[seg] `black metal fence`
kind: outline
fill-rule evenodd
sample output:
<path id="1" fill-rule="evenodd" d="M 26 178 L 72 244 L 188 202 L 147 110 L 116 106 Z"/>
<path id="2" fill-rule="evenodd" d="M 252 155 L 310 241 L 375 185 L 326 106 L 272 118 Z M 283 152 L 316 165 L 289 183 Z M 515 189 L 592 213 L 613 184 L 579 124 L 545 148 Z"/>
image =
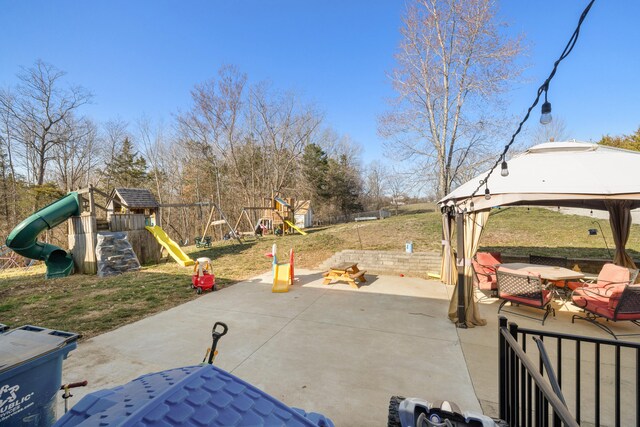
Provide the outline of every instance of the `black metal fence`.
<path id="1" fill-rule="evenodd" d="M 499 339 L 499 383 L 500 417 L 508 421 L 511 426 L 550 425 L 589 425 L 602 426 L 638 425 L 640 421 L 640 343 L 626 342 L 521 328 L 515 323 L 507 323 L 507 319 L 500 316 Z M 536 344 L 536 340 L 544 343 L 542 352 Z M 558 390 L 554 391 L 554 384 Z"/>
<path id="2" fill-rule="evenodd" d="M 500 316 L 499 339 L 499 390 L 500 418 L 507 421 L 511 427 L 518 426 L 536 426 L 561 425 L 574 426 L 578 425 L 565 404 L 526 353 L 517 340 L 512 328 L 507 328 L 507 319 Z"/>

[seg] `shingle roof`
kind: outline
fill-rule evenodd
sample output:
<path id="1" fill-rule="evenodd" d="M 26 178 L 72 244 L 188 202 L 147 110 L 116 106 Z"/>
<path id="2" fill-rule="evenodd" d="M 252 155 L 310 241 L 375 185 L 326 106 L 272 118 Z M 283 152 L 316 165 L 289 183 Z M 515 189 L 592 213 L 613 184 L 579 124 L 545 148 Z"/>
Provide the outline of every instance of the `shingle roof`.
<path id="1" fill-rule="evenodd" d="M 114 191 L 128 208 L 156 208 L 160 206 L 151 192 L 145 189 L 117 188 Z"/>

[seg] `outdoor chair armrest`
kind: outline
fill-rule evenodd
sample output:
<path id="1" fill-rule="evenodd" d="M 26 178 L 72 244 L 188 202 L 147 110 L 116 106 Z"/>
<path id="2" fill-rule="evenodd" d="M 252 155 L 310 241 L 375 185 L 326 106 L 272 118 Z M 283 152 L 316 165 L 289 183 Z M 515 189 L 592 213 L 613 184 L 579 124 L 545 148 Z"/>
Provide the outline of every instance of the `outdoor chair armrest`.
<path id="1" fill-rule="evenodd" d="M 581 287 L 583 288 L 578 288 L 573 291 L 570 296 L 570 300 L 578 307 L 584 309 L 588 305 L 588 301 L 584 301 L 584 305 L 577 302 L 574 298 L 575 295 L 582 297 L 583 300 L 589 299 L 590 297 L 595 299 L 599 298 L 603 298 L 604 296 L 595 291 L 591 290 L 587 287 Z"/>
<path id="2" fill-rule="evenodd" d="M 490 279 L 494 277 L 495 277 L 496 273 L 488 273 L 480 271 L 475 271 L 476 275 L 486 277 L 484 278 Z"/>
<path id="3" fill-rule="evenodd" d="M 623 281 L 619 282 L 608 282 L 607 284 L 602 286 L 602 288 L 604 288 L 608 290 L 614 288 L 621 286 L 621 285 L 626 286 L 630 284 L 632 284 L 628 281 Z"/>
<path id="4" fill-rule="evenodd" d="M 482 264 L 476 261 L 475 259 L 475 263 L 482 269 L 486 271 L 476 271 L 477 274 L 480 274 L 484 276 L 489 277 L 495 276 L 497 271 L 497 265 Z M 476 270 L 475 267 L 474 270 Z"/>
<path id="5" fill-rule="evenodd" d="M 578 303 L 574 297 L 578 291 L 578 290 L 582 290 L 585 288 L 578 288 L 574 290 L 573 290 L 569 296 L 569 301 L 571 302 L 577 307 L 584 309 L 586 306 L 587 305 L 585 301 L 584 305 Z"/>
<path id="6" fill-rule="evenodd" d="M 584 279 L 579 279 L 578 281 L 572 280 L 568 280 L 566 283 L 566 287 L 574 291 L 578 289 L 585 288 L 586 286 L 587 288 L 590 283 L 583 280 Z"/>
<path id="7" fill-rule="evenodd" d="M 609 297 L 608 309 L 615 310 L 617 306 L 621 299 L 623 293 L 626 286 L 622 286 L 616 289 L 612 289 L 612 291 Z"/>

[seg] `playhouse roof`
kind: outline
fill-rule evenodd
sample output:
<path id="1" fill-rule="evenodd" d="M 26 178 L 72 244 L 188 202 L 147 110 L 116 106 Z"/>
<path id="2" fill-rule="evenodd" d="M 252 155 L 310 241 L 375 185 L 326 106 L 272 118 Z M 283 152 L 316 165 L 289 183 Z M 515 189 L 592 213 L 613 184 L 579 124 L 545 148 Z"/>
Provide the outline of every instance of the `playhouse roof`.
<path id="1" fill-rule="evenodd" d="M 295 204 L 295 214 L 298 215 L 304 215 L 311 209 L 310 200 L 297 200 Z"/>
<path id="2" fill-rule="evenodd" d="M 115 188 L 112 193 L 112 196 L 117 195 L 121 202 L 129 208 L 156 208 L 160 206 L 153 195 L 149 190 L 136 188 Z"/>

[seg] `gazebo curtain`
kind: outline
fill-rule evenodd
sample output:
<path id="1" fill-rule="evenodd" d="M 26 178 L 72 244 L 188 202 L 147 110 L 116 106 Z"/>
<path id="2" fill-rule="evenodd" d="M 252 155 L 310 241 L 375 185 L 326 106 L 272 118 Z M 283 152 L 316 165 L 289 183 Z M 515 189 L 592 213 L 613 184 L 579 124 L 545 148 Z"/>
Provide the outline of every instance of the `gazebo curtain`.
<path id="1" fill-rule="evenodd" d="M 443 232 L 441 265 L 440 274 L 441 281 L 445 284 L 450 285 L 455 285 L 457 282 L 457 271 L 455 263 L 455 257 L 452 245 L 453 225 L 454 217 L 447 211 L 442 214 L 442 228 Z"/>
<path id="2" fill-rule="evenodd" d="M 482 326 L 486 325 L 486 320 L 481 318 L 475 298 L 475 293 L 473 285 L 473 277 L 471 260 L 478 250 L 480 238 L 487 222 L 489 215 L 489 210 L 483 210 L 464 214 L 464 252 L 463 256 L 464 262 L 465 290 L 466 322 L 467 326 Z M 453 293 L 449 308 L 449 318 L 456 323 L 457 319 L 458 293 L 458 287 L 456 286 Z M 456 230 L 456 232 L 461 232 L 461 230 Z"/>
<path id="3" fill-rule="evenodd" d="M 625 200 L 608 200 L 604 202 L 609 214 L 609 219 L 616 248 L 613 262 L 618 265 L 630 268 L 637 268 L 633 260 L 628 254 L 625 249 L 629 237 L 632 220 L 630 210 L 632 202 Z"/>

